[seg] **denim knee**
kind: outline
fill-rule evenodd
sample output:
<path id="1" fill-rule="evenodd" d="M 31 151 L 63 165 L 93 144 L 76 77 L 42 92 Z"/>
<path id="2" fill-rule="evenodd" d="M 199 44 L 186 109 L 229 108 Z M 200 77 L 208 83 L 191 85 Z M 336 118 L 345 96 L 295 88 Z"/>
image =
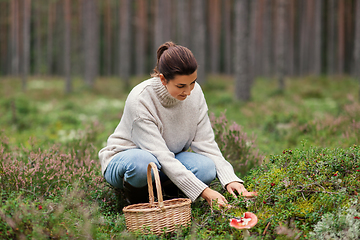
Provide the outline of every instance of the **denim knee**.
<path id="1" fill-rule="evenodd" d="M 104 176 L 107 182 L 108 182 L 115 187 L 119 188 L 123 188 L 123 181 L 125 181 L 131 185 L 135 187 L 143 187 L 147 185 L 147 167 L 150 162 L 154 162 L 157 166 L 159 170 L 161 167 L 157 160 L 152 154 L 147 151 L 139 149 L 130 149 L 119 153 L 112 159 L 105 172 Z"/>
<path id="2" fill-rule="evenodd" d="M 175 158 L 177 159 L 189 170 L 199 179 L 203 182 L 208 185 L 216 178 L 216 168 L 214 162 L 209 158 L 203 155 L 197 153 L 189 152 L 182 152 L 177 154 L 176 154 Z"/>

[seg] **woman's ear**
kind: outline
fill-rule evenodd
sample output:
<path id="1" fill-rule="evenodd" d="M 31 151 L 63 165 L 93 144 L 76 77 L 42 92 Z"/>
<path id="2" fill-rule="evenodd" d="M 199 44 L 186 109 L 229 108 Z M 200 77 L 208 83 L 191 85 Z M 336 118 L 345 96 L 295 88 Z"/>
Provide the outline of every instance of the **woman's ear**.
<path id="1" fill-rule="evenodd" d="M 164 76 L 162 75 L 164 74 L 159 74 L 160 79 L 163 85 L 166 86 L 167 84 L 167 82 Z"/>

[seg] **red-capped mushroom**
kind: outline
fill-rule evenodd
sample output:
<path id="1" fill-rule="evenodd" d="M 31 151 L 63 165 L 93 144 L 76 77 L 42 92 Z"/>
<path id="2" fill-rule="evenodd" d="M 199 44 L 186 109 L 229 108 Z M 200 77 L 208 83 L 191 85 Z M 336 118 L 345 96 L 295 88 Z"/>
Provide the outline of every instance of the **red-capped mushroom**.
<path id="1" fill-rule="evenodd" d="M 253 227 L 257 224 L 258 220 L 257 216 L 254 214 L 250 212 L 245 212 L 244 215 L 244 217 L 238 218 L 234 218 L 230 219 L 230 226 L 239 229 L 249 229 Z"/>
<path id="2" fill-rule="evenodd" d="M 245 231 L 243 233 L 245 238 L 250 237 L 250 233 L 248 230 L 256 225 L 258 221 L 258 219 L 256 215 L 250 212 L 245 212 L 244 215 L 244 217 L 238 218 L 234 218 L 230 219 L 230 226 L 240 230 L 241 230 Z"/>

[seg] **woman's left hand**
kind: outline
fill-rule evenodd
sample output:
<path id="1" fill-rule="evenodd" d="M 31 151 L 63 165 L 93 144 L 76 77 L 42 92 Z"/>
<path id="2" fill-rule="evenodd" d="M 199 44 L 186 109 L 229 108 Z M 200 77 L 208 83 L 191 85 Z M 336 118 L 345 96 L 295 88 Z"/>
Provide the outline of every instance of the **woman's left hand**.
<path id="1" fill-rule="evenodd" d="M 236 198 L 237 198 L 235 191 L 237 191 L 237 193 L 241 195 L 241 194 L 245 197 L 252 197 L 257 196 L 257 193 L 255 192 L 249 192 L 245 189 L 244 185 L 238 182 L 232 182 L 226 185 L 226 190 Z"/>

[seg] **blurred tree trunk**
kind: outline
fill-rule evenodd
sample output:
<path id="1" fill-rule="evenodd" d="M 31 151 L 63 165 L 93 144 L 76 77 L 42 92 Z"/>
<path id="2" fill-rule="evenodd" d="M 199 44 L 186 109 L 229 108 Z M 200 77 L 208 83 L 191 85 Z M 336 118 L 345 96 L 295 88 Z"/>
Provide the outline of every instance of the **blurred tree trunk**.
<path id="1" fill-rule="evenodd" d="M 34 8 L 35 21 L 34 32 L 35 35 L 34 40 L 35 49 L 34 50 L 34 61 L 35 64 L 34 69 L 34 73 L 37 74 L 41 74 L 42 72 L 43 58 L 43 36 L 42 31 L 43 33 L 42 25 L 43 21 L 42 16 L 43 11 L 42 10 L 42 5 L 44 4 L 38 1 L 35 1 Z"/>
<path id="2" fill-rule="evenodd" d="M 328 0 L 328 9 L 327 16 L 328 14 L 327 23 L 328 23 L 327 28 L 327 57 L 327 74 L 331 75 L 335 74 L 336 54 L 335 48 L 336 40 L 335 21 L 336 23 L 336 6 L 337 8 L 336 0 Z"/>
<path id="3" fill-rule="evenodd" d="M 83 46 L 84 54 L 84 72 L 85 82 L 88 87 L 93 88 L 95 80 L 98 74 L 98 70 L 99 68 L 98 64 L 99 52 L 99 21 L 97 1 L 95 0 L 82 0 L 83 8 L 83 15 L 84 23 L 83 21 L 84 33 L 84 48 Z"/>
<path id="4" fill-rule="evenodd" d="M 209 37 L 210 51 L 209 57 L 210 61 L 210 72 L 213 73 L 218 74 L 220 69 L 220 36 L 221 30 L 220 32 L 221 20 L 221 9 L 220 0 L 210 0 L 208 1 L 209 5 L 209 16 L 208 14 L 209 31 L 210 39 Z"/>
<path id="5" fill-rule="evenodd" d="M 168 1 L 166 0 L 153 0 L 155 1 L 154 24 L 154 51 L 153 51 L 155 54 L 160 45 L 164 43 L 165 41 L 165 36 L 164 32 L 165 24 L 164 25 L 165 19 L 165 14 L 163 14 L 165 11 L 165 1 Z"/>
<path id="6" fill-rule="evenodd" d="M 264 8 L 265 8 L 263 20 L 264 31 L 263 54 L 263 68 L 264 74 L 266 77 L 270 77 L 273 73 L 273 61 L 272 57 L 273 41 L 273 24 L 272 17 L 273 13 L 272 8 L 272 0 L 264 0 Z"/>
<path id="7" fill-rule="evenodd" d="M 258 0 L 252 0 L 250 1 L 249 24 L 249 30 L 250 28 L 249 35 L 249 49 L 250 47 L 249 55 L 250 65 L 249 63 L 250 73 L 250 79 L 253 80 L 258 74 L 258 70 L 259 65 L 256 64 L 258 52 L 257 37 L 258 32 L 257 31 L 257 14 Z"/>
<path id="8" fill-rule="evenodd" d="M 76 74 L 77 75 L 82 75 L 83 73 L 84 65 L 82 52 L 83 46 L 83 41 L 82 24 L 83 14 L 82 10 L 83 10 L 81 1 L 84 1 L 82 0 L 78 1 L 70 1 L 72 2 L 71 7 L 72 10 L 71 19 L 71 71 L 72 75 Z"/>
<path id="9" fill-rule="evenodd" d="M 177 43 L 181 45 L 186 47 L 190 47 L 190 37 L 189 39 L 190 33 L 190 28 L 189 1 L 187 0 L 177 0 L 177 26 L 178 32 Z"/>
<path id="10" fill-rule="evenodd" d="M 355 26 L 356 18 L 355 14 L 356 14 L 355 10 L 357 1 L 346 1 L 345 4 L 345 45 L 344 68 L 344 72 L 347 73 L 353 74 L 354 71 L 353 66 L 354 47 L 355 41 L 354 43 L 355 33 Z"/>
<path id="11" fill-rule="evenodd" d="M 105 40 L 104 53 L 104 74 L 108 76 L 112 75 L 111 74 L 111 67 L 112 45 L 112 23 L 111 25 L 112 20 L 112 16 L 111 7 L 112 7 L 111 0 L 106 0 L 104 3 L 104 36 Z"/>
<path id="12" fill-rule="evenodd" d="M 323 4 L 322 0 L 317 0 L 313 3 L 315 4 L 315 8 L 314 15 L 315 19 L 314 24 L 315 22 L 314 31 L 314 67 L 313 65 L 315 75 L 319 75 L 321 74 L 321 70 L 322 62 L 321 55 L 322 31 L 322 10 Z"/>
<path id="13" fill-rule="evenodd" d="M 311 17 L 311 12 L 309 12 L 310 4 L 309 6 L 309 1 L 300 1 L 299 7 L 300 15 L 300 44 L 299 48 L 300 54 L 300 71 L 299 69 L 300 76 L 303 76 L 309 73 L 309 67 L 308 69 L 310 57 L 309 56 L 309 38 L 311 33 L 310 28 L 311 30 L 311 25 L 309 25 L 309 24 Z"/>
<path id="14" fill-rule="evenodd" d="M 4 75 L 8 73 L 8 63 L 7 65 L 8 59 L 8 51 L 9 47 L 8 36 L 8 29 L 9 9 L 9 3 L 5 2 L 0 2 L 0 72 L 3 76 Z"/>
<path id="15" fill-rule="evenodd" d="M 256 13 L 256 20 L 255 27 L 256 31 L 255 38 L 255 53 L 256 51 L 255 62 L 253 63 L 255 70 L 254 68 L 255 73 L 254 76 L 261 76 L 263 75 L 263 60 L 262 62 L 263 54 L 263 40 L 264 36 L 263 32 L 264 30 L 263 26 L 264 8 L 264 1 L 262 0 L 257 0 L 255 15 Z M 254 81 L 254 77 L 252 78 Z"/>
<path id="16" fill-rule="evenodd" d="M 23 47 L 23 58 L 22 65 L 23 63 L 22 76 L 22 90 L 26 92 L 27 86 L 27 79 L 29 71 L 30 59 L 30 35 L 31 5 L 31 0 L 24 0 L 23 11 L 24 9 L 23 18 Z"/>
<path id="17" fill-rule="evenodd" d="M 224 44 L 223 42 L 224 48 L 224 70 L 226 74 L 230 75 L 232 72 L 232 62 L 233 53 L 232 55 L 233 50 L 232 39 L 232 33 L 231 29 L 232 23 L 231 24 L 232 8 L 232 1 L 230 0 L 226 0 L 228 1 L 224 1 L 223 13 L 222 15 L 223 19 L 222 24 L 223 22 L 224 40 Z"/>
<path id="18" fill-rule="evenodd" d="M 339 0 L 338 15 L 338 68 L 338 74 L 342 75 L 344 72 L 344 65 L 345 45 L 345 4 L 344 0 Z"/>
<path id="19" fill-rule="evenodd" d="M 285 88 L 285 67 L 286 59 L 285 55 L 286 49 L 286 37 L 287 33 L 286 28 L 286 17 L 287 1 L 289 0 L 277 0 L 277 13 L 276 42 L 276 66 L 277 76 L 279 83 L 279 90 L 283 91 Z"/>
<path id="20" fill-rule="evenodd" d="M 174 36 L 172 31 L 173 21 L 172 14 L 173 16 L 172 7 L 172 3 L 173 1 L 166 0 L 163 2 L 164 6 L 164 11 L 162 14 L 164 15 L 163 30 L 164 33 L 163 34 L 164 39 L 163 42 L 167 41 L 171 41 L 173 36 Z"/>
<path id="21" fill-rule="evenodd" d="M 125 87 L 127 90 L 130 86 L 130 70 L 131 56 L 130 52 L 131 42 L 131 16 L 131 0 L 121 0 L 120 3 L 120 50 L 120 55 L 119 59 L 120 67 L 120 76 L 124 82 L 125 83 Z"/>
<path id="22" fill-rule="evenodd" d="M 136 25 L 136 74 L 139 75 L 144 75 L 146 70 L 146 53 L 147 33 L 147 1 L 145 0 L 137 0 L 137 4 Z"/>
<path id="23" fill-rule="evenodd" d="M 192 12 L 194 28 L 193 31 L 193 52 L 198 64 L 197 75 L 197 81 L 201 84 L 206 82 L 206 66 L 205 53 L 206 45 L 206 34 L 205 11 L 205 4 L 204 0 L 194 0 L 193 3 Z"/>
<path id="24" fill-rule="evenodd" d="M 14 75 L 19 75 L 19 64 L 20 60 L 19 39 L 19 0 L 15 0 L 11 1 L 11 21 L 10 19 L 11 27 L 11 73 Z"/>
<path id="25" fill-rule="evenodd" d="M 288 61 L 287 68 L 287 74 L 293 76 L 294 76 L 295 72 L 295 27 L 296 9 L 295 0 L 290 0 L 289 3 L 289 8 L 288 23 L 287 25 L 289 29 L 288 39 L 289 37 L 288 46 L 288 52 L 287 63 Z"/>
<path id="26" fill-rule="evenodd" d="M 234 60 L 235 66 L 234 65 L 235 73 L 235 99 L 238 100 L 248 101 L 251 96 L 251 82 L 249 68 L 249 47 L 248 49 L 249 41 L 249 18 L 248 14 L 249 10 L 249 0 L 235 0 L 235 7 L 234 5 L 235 13 L 235 28 L 234 32 L 235 36 L 235 56 Z"/>
<path id="27" fill-rule="evenodd" d="M 355 77 L 358 78 L 359 84 L 360 84 L 360 41 L 360 1 L 358 0 L 356 1 L 355 12 L 355 22 L 356 20 L 355 27 L 355 31 L 354 44 L 355 42 L 354 51 L 354 59 L 355 73 Z M 360 102 L 360 86 L 359 88 L 359 94 L 358 98 Z"/>
<path id="28" fill-rule="evenodd" d="M 64 32 L 64 68 L 66 81 L 65 86 L 65 93 L 70 93 L 72 90 L 71 69 L 71 13 L 70 0 L 64 0 L 63 4 L 64 4 L 64 20 L 65 25 Z"/>
<path id="29" fill-rule="evenodd" d="M 53 36 L 54 34 L 54 25 L 56 17 L 56 4 L 51 1 L 48 1 L 48 17 L 47 36 L 47 74 L 49 75 L 53 74 L 54 52 L 53 48 L 54 46 Z"/>

